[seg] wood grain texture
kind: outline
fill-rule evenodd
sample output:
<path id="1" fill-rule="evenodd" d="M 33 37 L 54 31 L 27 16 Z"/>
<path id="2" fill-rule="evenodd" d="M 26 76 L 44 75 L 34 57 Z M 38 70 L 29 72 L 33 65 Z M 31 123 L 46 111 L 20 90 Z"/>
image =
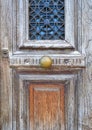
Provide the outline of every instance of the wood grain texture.
<path id="1" fill-rule="evenodd" d="M 2 84 L 1 91 L 1 99 L 0 97 L 1 103 L 1 107 L 0 105 L 1 109 L 1 120 L 2 130 L 6 130 L 4 129 L 11 130 L 12 128 L 12 112 L 11 114 L 12 110 L 12 93 L 11 80 L 10 73 L 12 77 L 12 72 L 9 68 L 7 59 L 3 59 L 2 61 L 2 65 L 3 65 L 1 69 L 2 69 L 1 72 L 1 86 Z"/>
<path id="2" fill-rule="evenodd" d="M 65 103 L 64 98 L 64 86 L 59 84 L 53 85 L 55 84 L 47 84 L 49 85 L 45 84 L 35 84 L 30 86 L 30 129 L 33 130 L 40 130 L 38 129 L 43 130 L 43 129 L 45 130 L 49 129 L 50 130 L 62 130 L 60 129 L 64 130 L 65 124 L 64 125 L 65 120 L 64 115 L 65 115 L 64 110 L 65 108 L 64 101 Z"/>
<path id="3" fill-rule="evenodd" d="M 0 69 L 1 76 L 0 79 L 1 84 L 0 89 L 1 96 L 0 94 L 0 102 L 1 102 L 0 106 L 1 110 L 0 117 L 0 129 L 3 130 L 12 130 L 12 77 L 11 79 L 12 75 L 12 71 L 9 67 L 8 52 L 12 50 L 12 13 L 11 15 L 12 9 L 12 0 L 5 0 L 7 1 L 0 0 L 0 45 L 1 49 L 0 47 L 1 52 L 0 57 L 1 57 L 0 62 L 1 71 Z"/>
<path id="4" fill-rule="evenodd" d="M 51 96 L 51 93 L 55 95 L 54 91 L 55 93 L 56 91 L 57 98 L 60 93 L 60 91 L 58 92 L 59 89 L 62 88 L 61 94 L 61 102 L 63 102 L 63 100 L 65 105 L 63 108 L 63 103 L 61 104 L 62 112 L 62 116 L 64 113 L 64 117 L 63 115 L 62 118 L 65 117 L 65 120 L 63 119 L 61 119 L 65 121 L 64 126 L 66 130 L 67 129 L 77 130 L 77 97 L 78 97 L 75 93 L 76 88 L 77 88 L 76 84 L 77 80 L 77 74 L 72 75 L 74 74 L 68 75 L 69 74 L 63 75 L 65 74 L 60 75 L 56 74 L 50 75 L 41 75 L 37 74 L 32 76 L 30 72 L 28 76 L 27 73 L 19 73 L 15 71 L 12 73 L 14 74 L 13 83 L 14 83 L 13 86 L 13 130 L 17 130 L 17 129 L 21 130 L 21 128 L 24 130 L 28 130 L 33 128 L 33 123 L 32 123 L 34 115 L 33 111 L 35 107 L 35 106 L 30 103 L 31 102 L 33 103 L 34 96 L 34 93 L 36 92 L 38 96 L 42 97 L 43 95 L 43 98 L 46 93 L 48 90 Z M 51 86 L 51 88 L 45 87 L 45 88 L 40 84 L 45 84 L 45 86 Z M 33 86 L 30 86 L 36 84 L 36 85 L 33 90 L 31 87 Z M 40 91 L 43 92 L 42 96 L 40 96 L 39 93 L 41 94 Z M 54 101 L 54 97 L 50 96 L 52 97 L 50 99 Z M 29 118 L 29 113 L 31 113 L 30 116 L 32 118 Z M 63 83 L 64 87 L 63 88 L 61 86 Z M 32 95 L 33 95 L 33 96 L 30 96 L 30 99 L 28 95 Z M 34 107 L 29 107 L 29 105 L 33 106 Z M 46 103 L 46 98 L 44 99 Z M 41 104 L 43 101 L 43 100 L 41 100 Z M 47 107 L 48 105 L 45 105 L 47 109 Z M 36 99 L 35 102 L 37 105 Z M 61 125 L 62 127 L 63 129 L 63 125 Z M 37 86 L 41 86 L 40 87 L 37 87 Z M 47 97 L 49 97 L 49 95 L 47 94 L 48 96 Z M 55 86 L 59 86 L 57 87 L 55 87 Z M 58 93 L 59 93 L 58 96 L 57 93 Z M 44 115 L 43 113 L 43 115 L 42 118 Z M 29 120 L 31 119 L 32 121 Z M 53 88 L 53 84 L 54 86 Z M 31 90 L 31 94 L 30 92 Z M 64 98 L 63 96 L 64 94 Z M 49 104 L 49 102 L 47 103 Z M 56 102 L 55 104 L 57 104 Z M 45 110 L 47 110 L 46 108 Z M 70 120 L 71 118 L 71 122 Z M 21 126 L 20 124 L 21 122 Z M 77 91 L 76 92 L 77 94 Z M 41 108 L 41 105 L 40 106 Z M 52 112 L 52 109 L 51 110 Z"/>
<path id="5" fill-rule="evenodd" d="M 0 130 L 2 126 L 1 123 L 1 79 L 0 81 Z M 1 58 L 2 60 L 1 53 L 1 32 L 0 33 L 0 80 L 1 78 Z M 1 26 L 0 25 L 0 30 L 1 30 Z M 0 13 L 1 15 L 1 10 Z"/>
<path id="6" fill-rule="evenodd" d="M 92 130 L 92 16 L 91 18 L 92 14 L 92 1 L 90 0 L 82 0 L 82 6 L 81 11 L 82 9 L 82 32 L 81 34 L 82 38 L 82 42 L 80 48 L 83 51 L 81 52 L 86 54 L 86 69 L 83 70 L 79 75 L 79 96 L 80 94 L 79 99 L 79 124 L 78 129 L 87 130 Z"/>
<path id="7" fill-rule="evenodd" d="M 16 64 L 16 72 L 14 68 L 11 70 L 9 62 L 9 57 L 16 56 L 11 53 L 15 54 L 16 51 L 19 52 L 17 56 L 19 57 L 20 53 L 24 54 L 29 55 L 30 51 L 29 42 L 25 44 L 24 48 L 19 49 L 19 45 L 24 44 L 23 37 L 23 33 L 27 38 L 26 32 L 22 32 L 25 27 L 21 24 L 18 25 L 18 21 L 25 24 L 24 18 L 23 20 L 24 16 L 21 12 L 25 10 L 25 4 L 24 0 L 0 0 L 0 51 L 1 49 L 0 56 L 0 69 L 1 67 L 0 74 L 0 101 L 0 130 L 30 130 L 29 107 L 29 87 L 28 87 L 31 82 L 60 82 L 64 83 L 66 89 L 65 90 L 65 130 L 92 130 L 92 0 L 67 0 L 67 6 L 69 10 L 68 15 L 68 21 L 74 32 L 70 33 L 72 30 L 67 31 L 67 36 L 74 42 L 72 45 L 66 44 L 62 46 L 63 50 L 58 50 L 54 48 L 54 50 L 43 50 L 45 51 L 39 50 L 39 54 L 46 54 L 55 52 L 55 54 L 59 52 L 66 54 L 67 50 L 65 50 L 66 46 L 69 49 L 73 44 L 76 49 L 76 50 L 80 52 L 83 56 L 86 55 L 86 68 L 79 70 L 77 74 L 72 75 L 73 71 L 75 73 L 76 68 L 70 71 L 70 67 L 65 70 L 65 64 L 63 67 L 63 77 L 59 75 L 62 71 L 57 67 L 59 74 L 53 75 L 53 70 L 49 70 L 49 75 L 47 70 L 44 70 L 44 76 L 41 69 L 39 69 L 39 75 L 33 76 L 32 73 L 39 68 L 33 67 L 36 69 L 30 68 L 32 67 L 27 68 L 27 62 L 31 63 L 23 58 L 23 64 L 22 62 L 22 58 L 18 59 L 18 58 L 14 61 L 14 65 L 16 63 L 21 64 L 20 69 L 21 72 L 18 72 Z M 26 67 L 27 72 L 25 72 L 23 67 L 24 63 L 24 59 L 25 60 Z M 34 50 L 31 50 L 32 53 L 38 53 Z M 77 27 L 72 26 L 73 22 Z M 23 5 L 22 11 L 21 11 L 20 7 Z M 30 75 L 26 75 L 26 73 L 29 73 L 30 70 Z M 23 15 L 22 19 L 18 17 Z M 71 10 L 73 11 L 73 15 L 71 14 Z M 35 45 L 35 49 L 39 45 Z M 72 2 L 72 9 L 71 6 L 70 2 Z M 73 8 L 73 3 L 76 5 Z M 71 18 L 75 18 L 71 21 Z M 70 37 L 71 35 L 76 37 Z M 19 41 L 21 37 L 21 43 Z M 17 13 L 19 11 L 20 15 Z M 46 45 L 47 47 L 51 45 Z M 72 51 L 70 49 L 68 52 Z M 51 96 L 51 101 L 53 98 Z M 26 49 L 24 49 L 26 45 Z M 66 25 L 69 26 L 69 24 Z M 29 82 L 29 84 L 26 83 Z M 13 74 L 12 71 L 13 70 Z"/>

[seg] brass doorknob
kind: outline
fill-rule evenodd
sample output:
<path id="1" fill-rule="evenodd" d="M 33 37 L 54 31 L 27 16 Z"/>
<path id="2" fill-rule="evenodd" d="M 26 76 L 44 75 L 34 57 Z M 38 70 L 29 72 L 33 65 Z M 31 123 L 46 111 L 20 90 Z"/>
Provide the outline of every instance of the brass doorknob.
<path id="1" fill-rule="evenodd" d="M 50 68 L 52 65 L 52 59 L 48 56 L 44 56 L 40 59 L 40 63 L 41 67 L 46 68 Z"/>

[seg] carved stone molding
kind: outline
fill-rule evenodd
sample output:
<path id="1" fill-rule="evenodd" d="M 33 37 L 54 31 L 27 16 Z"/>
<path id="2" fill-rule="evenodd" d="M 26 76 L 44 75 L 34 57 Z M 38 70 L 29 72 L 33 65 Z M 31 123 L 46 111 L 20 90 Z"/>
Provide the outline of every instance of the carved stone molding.
<path id="1" fill-rule="evenodd" d="M 73 67 L 85 67 L 85 57 L 78 54 L 79 55 L 73 54 L 68 55 L 66 54 L 67 55 L 61 54 L 60 55 L 56 54 L 55 55 L 49 54 L 51 55 L 47 55 L 51 57 L 52 61 L 53 61 L 52 66 L 58 66 Z M 38 66 L 39 68 L 40 64 L 40 61 L 41 57 L 45 56 L 43 55 L 13 55 L 15 56 L 10 56 L 10 65 L 11 67 L 16 66 L 14 67 L 21 66 L 26 66 L 24 67 L 29 66 Z"/>

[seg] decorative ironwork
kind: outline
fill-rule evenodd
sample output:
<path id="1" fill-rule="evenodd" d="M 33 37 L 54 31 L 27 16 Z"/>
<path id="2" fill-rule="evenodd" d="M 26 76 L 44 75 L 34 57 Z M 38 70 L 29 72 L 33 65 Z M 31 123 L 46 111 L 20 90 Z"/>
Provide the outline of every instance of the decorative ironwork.
<path id="1" fill-rule="evenodd" d="M 29 39 L 32 40 L 58 40 L 60 39 L 64 40 L 65 35 L 64 18 L 64 0 L 29 0 Z"/>

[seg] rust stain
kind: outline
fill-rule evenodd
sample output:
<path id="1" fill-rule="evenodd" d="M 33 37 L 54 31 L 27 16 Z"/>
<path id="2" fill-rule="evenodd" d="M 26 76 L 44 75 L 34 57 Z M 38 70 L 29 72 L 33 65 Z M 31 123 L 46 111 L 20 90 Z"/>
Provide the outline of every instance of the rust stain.
<path id="1" fill-rule="evenodd" d="M 63 126 L 64 128 L 64 86 L 60 84 L 52 84 L 50 85 L 44 84 L 36 85 L 38 84 L 34 84 L 30 86 L 30 117 L 31 129 L 34 130 L 44 130 L 42 129 L 47 130 L 47 129 L 52 130 L 56 130 L 54 129 L 60 130 Z"/>

